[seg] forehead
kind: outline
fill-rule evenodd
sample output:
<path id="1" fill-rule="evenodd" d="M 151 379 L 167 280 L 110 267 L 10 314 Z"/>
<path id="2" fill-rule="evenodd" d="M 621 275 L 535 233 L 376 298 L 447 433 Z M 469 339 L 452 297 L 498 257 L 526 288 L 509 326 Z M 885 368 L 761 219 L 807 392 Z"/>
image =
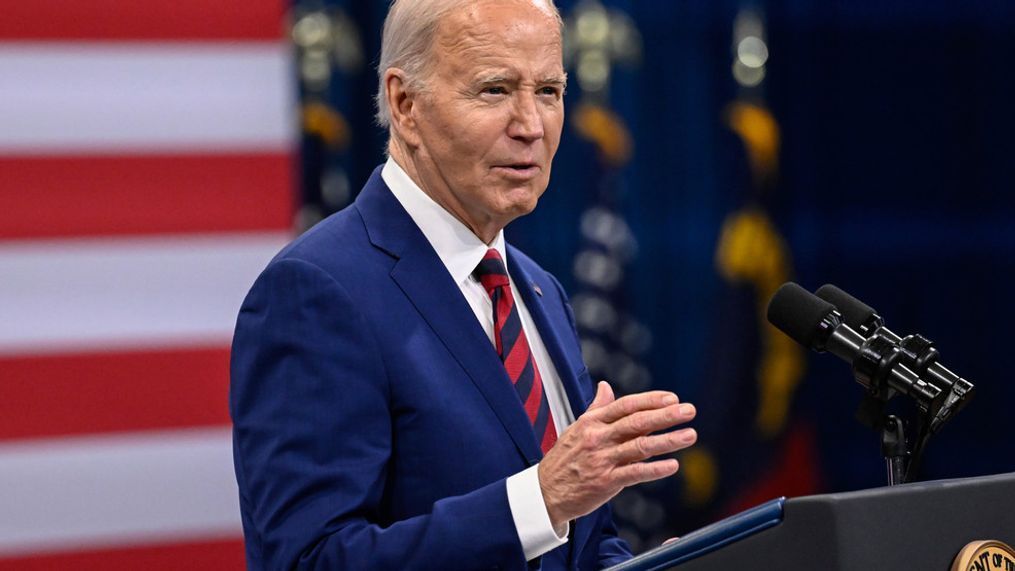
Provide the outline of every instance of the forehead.
<path id="1" fill-rule="evenodd" d="M 559 23 L 544 2 L 537 0 L 479 0 L 443 18 L 439 25 L 435 49 L 438 66 L 451 68 L 455 73 L 524 62 L 526 67 L 541 73 L 562 73 L 562 50 Z"/>

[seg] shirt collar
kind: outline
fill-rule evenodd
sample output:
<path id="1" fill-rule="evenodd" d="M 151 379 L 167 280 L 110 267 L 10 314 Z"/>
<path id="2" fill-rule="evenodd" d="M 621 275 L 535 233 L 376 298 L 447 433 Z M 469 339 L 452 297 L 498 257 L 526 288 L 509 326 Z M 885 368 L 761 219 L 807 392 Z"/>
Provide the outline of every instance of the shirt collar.
<path id="1" fill-rule="evenodd" d="M 503 230 L 499 231 L 490 245 L 485 244 L 465 225 L 437 203 L 418 186 L 395 160 L 389 157 L 382 170 L 381 177 L 396 198 L 425 236 L 456 283 L 461 284 L 468 280 L 488 250 L 493 247 L 499 252 L 506 266 L 507 260 Z"/>

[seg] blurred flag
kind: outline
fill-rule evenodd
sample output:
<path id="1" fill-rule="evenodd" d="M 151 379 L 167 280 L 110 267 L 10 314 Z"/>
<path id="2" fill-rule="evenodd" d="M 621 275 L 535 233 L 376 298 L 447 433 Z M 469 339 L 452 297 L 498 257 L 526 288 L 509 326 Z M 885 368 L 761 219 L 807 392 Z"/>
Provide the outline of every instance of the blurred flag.
<path id="1" fill-rule="evenodd" d="M 634 315 L 628 287 L 628 274 L 638 255 L 638 241 L 621 208 L 625 188 L 623 171 L 634 155 L 635 145 L 625 117 L 611 104 L 610 89 L 615 77 L 615 66 L 636 67 L 641 63 L 642 39 L 636 24 L 623 9 L 594 0 L 579 0 L 566 19 L 565 60 L 580 93 L 580 100 L 570 115 L 570 126 L 579 137 L 596 152 L 587 164 L 587 186 L 593 199 L 579 219 L 581 243 L 572 265 L 577 288 L 571 299 L 585 363 L 593 380 L 607 379 L 619 395 L 648 390 L 653 384 L 652 374 L 643 361 L 653 345 L 652 331 Z M 664 484 L 657 482 L 623 490 L 612 503 L 620 533 L 637 552 L 658 544 L 665 538 L 666 502 L 661 500 Z"/>
<path id="2" fill-rule="evenodd" d="M 804 370 L 803 350 L 768 324 L 765 316 L 768 300 L 779 286 L 792 278 L 793 266 L 790 252 L 769 212 L 777 182 L 780 135 L 778 123 L 764 104 L 763 89 L 768 54 L 762 12 L 747 3 L 734 22 L 732 75 L 740 87 L 740 96 L 726 108 L 725 123 L 739 141 L 738 149 L 746 165 L 743 188 L 737 207 L 724 221 L 715 253 L 716 269 L 722 280 L 720 302 L 714 310 L 712 343 L 700 400 L 709 407 L 699 420 L 699 445 L 682 456 L 685 508 L 698 516 L 700 525 L 781 495 L 796 496 L 819 492 L 820 482 L 812 427 L 792 413 L 794 398 Z"/>
<path id="3" fill-rule="evenodd" d="M 362 134 L 374 131 L 374 119 L 371 113 L 348 114 L 349 108 L 372 109 L 375 88 L 371 67 L 366 62 L 360 31 L 360 22 L 351 15 L 346 0 L 297 0 L 293 5 L 292 37 L 296 50 L 302 131 L 300 141 L 300 203 L 297 226 L 299 231 L 306 230 L 324 218 L 350 204 L 359 188 L 355 180 L 364 180 L 370 171 L 357 173 L 353 159 L 354 134 L 362 135 L 355 142 L 361 152 L 367 147 Z"/>
<path id="4" fill-rule="evenodd" d="M 7 0 L 0 3 L 0 489 L 0 569 L 112 569 L 243 568 L 242 536 L 232 465 L 227 406 L 229 344 L 239 303 L 258 272 L 289 236 L 294 216 L 293 146 L 296 142 L 290 48 L 283 39 L 285 3 L 277 0 L 237 1 Z"/>

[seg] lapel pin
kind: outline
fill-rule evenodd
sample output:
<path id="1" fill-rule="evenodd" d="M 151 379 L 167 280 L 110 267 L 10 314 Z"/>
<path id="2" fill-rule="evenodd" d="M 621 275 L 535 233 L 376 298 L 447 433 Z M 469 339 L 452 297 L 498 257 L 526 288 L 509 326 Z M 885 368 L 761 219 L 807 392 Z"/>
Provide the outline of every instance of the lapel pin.
<path id="1" fill-rule="evenodd" d="M 538 285 L 533 282 L 532 284 L 531 284 L 536 294 L 541 297 L 543 293 L 541 289 Z"/>

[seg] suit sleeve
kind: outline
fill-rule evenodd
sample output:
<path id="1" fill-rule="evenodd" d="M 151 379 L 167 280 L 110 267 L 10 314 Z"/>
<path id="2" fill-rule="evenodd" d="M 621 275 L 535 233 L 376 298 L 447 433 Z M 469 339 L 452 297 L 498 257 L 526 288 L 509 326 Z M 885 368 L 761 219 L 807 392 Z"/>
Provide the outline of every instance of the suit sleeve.
<path id="1" fill-rule="evenodd" d="M 258 279 L 241 308 L 232 350 L 230 408 L 234 423 L 234 453 L 250 566 L 267 568 L 390 569 L 451 569 L 502 566 L 524 568 L 525 563 L 508 504 L 505 483 L 502 479 L 467 494 L 438 500 L 430 513 L 400 521 L 384 521 L 384 493 L 393 441 L 387 379 L 381 351 L 368 323 L 340 284 L 318 267 L 300 260 L 286 259 L 272 263 Z"/>
<path id="2" fill-rule="evenodd" d="M 608 503 L 599 509 L 603 511 L 602 521 L 603 521 L 598 549 L 598 560 L 600 568 L 604 568 L 618 564 L 632 557 L 631 550 L 625 541 L 619 537 L 612 515 L 612 509 Z M 557 290 L 571 326 L 575 341 L 580 346 L 575 317 L 569 301 L 559 281 L 551 274 L 547 274 Z M 590 387 L 591 394 L 595 394 L 595 387 Z"/>
<path id="3" fill-rule="evenodd" d="M 632 558 L 632 553 L 627 543 L 617 535 L 617 530 L 612 515 L 612 510 L 609 503 L 601 508 L 605 511 L 603 519 L 604 521 L 601 538 L 598 548 L 598 552 L 599 568 L 605 568 L 619 564 Z"/>

